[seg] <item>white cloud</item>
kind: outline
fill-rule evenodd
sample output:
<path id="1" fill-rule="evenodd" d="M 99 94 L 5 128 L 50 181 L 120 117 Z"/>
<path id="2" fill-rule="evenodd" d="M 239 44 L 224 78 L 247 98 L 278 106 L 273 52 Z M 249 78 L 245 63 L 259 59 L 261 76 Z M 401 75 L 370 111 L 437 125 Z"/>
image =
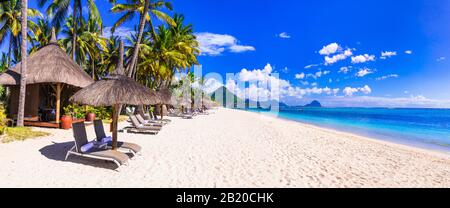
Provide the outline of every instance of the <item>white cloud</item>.
<path id="1" fill-rule="evenodd" d="M 390 75 L 386 75 L 381 77 L 376 78 L 377 81 L 385 80 L 391 78 L 397 78 L 400 76 L 396 74 L 388 74 Z"/>
<path id="2" fill-rule="evenodd" d="M 331 65 L 339 61 L 344 60 L 353 55 L 353 53 L 351 49 L 346 49 L 348 50 L 343 51 L 343 53 L 337 54 L 331 57 L 327 56 L 325 56 L 325 65 Z"/>
<path id="3" fill-rule="evenodd" d="M 319 52 L 319 54 L 324 55 L 329 55 L 334 54 L 342 47 L 338 46 L 340 45 L 336 43 L 332 43 L 328 45 L 323 47 Z"/>
<path id="4" fill-rule="evenodd" d="M 330 71 L 319 71 L 317 72 L 312 74 L 311 72 L 311 74 L 307 74 L 306 77 L 310 78 L 309 77 L 316 79 L 317 79 L 330 73 Z"/>
<path id="5" fill-rule="evenodd" d="M 374 71 L 368 68 L 363 68 L 359 70 L 356 74 L 357 77 L 363 77 L 369 74 L 375 73 L 373 72 Z"/>
<path id="6" fill-rule="evenodd" d="M 278 35 L 278 36 L 283 39 L 288 39 L 292 37 L 285 32 L 283 32 Z"/>
<path id="7" fill-rule="evenodd" d="M 365 87 L 359 88 L 359 91 L 365 94 L 370 94 L 372 92 L 371 88 L 367 85 L 363 86 Z"/>
<path id="8" fill-rule="evenodd" d="M 363 63 L 371 61 L 374 61 L 375 60 L 375 56 L 373 55 L 363 54 L 365 55 L 360 55 L 352 57 L 351 56 L 352 62 L 352 63 L 356 64 L 359 63 Z"/>
<path id="9" fill-rule="evenodd" d="M 206 80 L 204 84 L 203 89 L 206 93 L 211 93 L 218 89 L 219 88 L 223 86 L 223 83 L 214 78 L 210 78 Z"/>
<path id="10" fill-rule="evenodd" d="M 235 45 L 234 45 L 233 46 L 229 46 L 231 47 L 229 48 L 231 52 L 236 53 L 240 53 L 248 51 L 255 51 L 256 49 L 252 46 Z"/>
<path id="11" fill-rule="evenodd" d="M 367 85 L 363 86 L 365 87 L 355 88 L 349 87 L 345 87 L 343 91 L 344 95 L 350 97 L 354 95 L 356 93 L 360 92 L 366 94 L 370 94 L 372 92 L 371 88 Z"/>
<path id="12" fill-rule="evenodd" d="M 323 47 L 319 52 L 319 54 L 324 56 L 325 65 L 331 65 L 339 61 L 340 61 L 344 60 L 353 55 L 353 53 L 352 49 L 348 49 L 344 50 L 338 43 L 332 43 L 328 45 Z M 311 67 L 313 66 L 312 64 Z"/>
<path id="13" fill-rule="evenodd" d="M 202 55 L 206 55 L 215 56 L 220 55 L 227 50 L 233 53 L 240 53 L 248 51 L 254 51 L 256 50 L 253 46 L 239 45 L 238 40 L 234 37 L 230 35 L 224 34 L 217 34 L 204 32 L 202 33 L 195 33 L 200 45 L 199 47 Z"/>
<path id="14" fill-rule="evenodd" d="M 334 88 L 333 90 L 333 94 L 336 95 L 338 94 L 340 89 L 338 88 Z"/>
<path id="15" fill-rule="evenodd" d="M 336 94 L 340 91 L 338 88 L 333 89 L 327 88 L 319 88 L 316 83 L 310 88 L 302 88 L 291 84 L 286 80 L 277 77 L 272 74 L 273 70 L 272 65 L 268 64 L 262 69 L 249 70 L 245 68 L 235 75 L 236 80 L 228 79 L 225 85 L 230 91 L 235 93 L 240 98 L 263 101 L 270 100 L 276 100 L 290 97 L 297 98 L 301 98 L 306 95 L 331 94 Z M 304 74 L 298 74 L 296 77 L 300 78 L 308 76 Z M 320 75 L 331 73 L 328 71 L 320 71 Z M 309 85 L 309 83 L 305 81 L 299 82 L 304 85 Z M 248 84 L 241 84 L 246 83 Z"/>
<path id="16" fill-rule="evenodd" d="M 269 78 L 273 70 L 272 66 L 269 64 L 268 64 L 263 68 L 265 69 L 256 69 L 252 70 L 242 69 L 240 73 L 238 75 L 239 80 L 244 82 L 259 81 L 267 81 Z"/>
<path id="17" fill-rule="evenodd" d="M 344 95 L 347 96 L 353 96 L 353 94 L 358 92 L 358 89 L 357 88 L 345 87 L 343 91 Z"/>
<path id="18" fill-rule="evenodd" d="M 381 59 L 386 59 L 397 55 L 397 52 L 395 51 L 384 51 L 386 52 L 381 52 Z"/>
<path id="19" fill-rule="evenodd" d="M 351 71 L 351 67 L 341 67 L 338 73 L 342 73 L 346 74 Z"/>
<path id="20" fill-rule="evenodd" d="M 295 77 L 295 79 L 304 79 L 306 75 L 303 73 L 299 73 L 301 74 L 296 74 Z"/>
<path id="21" fill-rule="evenodd" d="M 437 62 L 441 62 L 446 60 L 446 57 L 439 57 L 437 60 Z"/>
<path id="22" fill-rule="evenodd" d="M 405 53 L 408 54 L 412 54 L 414 52 L 411 50 L 406 50 Z"/>
<path id="23" fill-rule="evenodd" d="M 308 65 L 303 68 L 308 69 L 319 66 L 321 64 L 310 64 L 312 65 Z"/>
<path id="24" fill-rule="evenodd" d="M 130 28 L 126 27 L 119 27 L 115 29 L 114 36 L 117 36 L 122 38 L 129 37 L 135 34 L 136 32 Z M 103 29 L 103 37 L 108 38 L 112 36 L 111 29 L 113 27 L 106 27 L 104 28 Z"/>

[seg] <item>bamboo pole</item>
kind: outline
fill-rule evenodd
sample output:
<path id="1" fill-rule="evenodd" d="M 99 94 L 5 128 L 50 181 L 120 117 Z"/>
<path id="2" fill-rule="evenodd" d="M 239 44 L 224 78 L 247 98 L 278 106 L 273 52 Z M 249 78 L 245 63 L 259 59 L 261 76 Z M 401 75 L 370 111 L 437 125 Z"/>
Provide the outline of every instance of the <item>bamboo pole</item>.
<path id="1" fill-rule="evenodd" d="M 56 86 L 56 123 L 59 124 L 60 122 L 60 115 L 61 99 L 61 83 L 57 83 Z"/>
<path id="2" fill-rule="evenodd" d="M 118 124 L 118 115 L 120 111 L 119 112 L 120 105 L 116 104 L 113 108 L 113 116 L 112 125 L 113 129 L 112 136 L 112 148 L 113 150 L 117 150 L 117 138 L 118 132 L 117 134 Z"/>

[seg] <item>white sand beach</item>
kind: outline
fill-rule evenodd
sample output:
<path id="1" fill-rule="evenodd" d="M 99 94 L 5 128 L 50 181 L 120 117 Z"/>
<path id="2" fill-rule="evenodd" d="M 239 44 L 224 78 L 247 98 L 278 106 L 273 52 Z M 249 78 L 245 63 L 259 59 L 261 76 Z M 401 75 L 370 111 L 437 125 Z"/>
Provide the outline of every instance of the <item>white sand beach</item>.
<path id="1" fill-rule="evenodd" d="M 119 133 L 119 140 L 137 143 L 143 147 L 142 154 L 132 159 L 128 165 L 115 172 L 115 164 L 72 156 L 64 162 L 65 153 L 73 144 L 72 131 L 50 129 L 38 130 L 52 132 L 52 136 L 19 142 L 0 144 L 0 187 L 450 187 L 450 155 L 388 143 L 349 134 L 284 120 L 263 116 L 255 113 L 226 109 L 217 109 L 214 114 L 196 117 L 192 120 L 172 118 L 173 122 L 167 125 L 157 136 Z M 92 126 L 88 126 L 88 135 L 93 138 L 95 134 Z M 122 122 L 121 126 L 128 125 Z"/>

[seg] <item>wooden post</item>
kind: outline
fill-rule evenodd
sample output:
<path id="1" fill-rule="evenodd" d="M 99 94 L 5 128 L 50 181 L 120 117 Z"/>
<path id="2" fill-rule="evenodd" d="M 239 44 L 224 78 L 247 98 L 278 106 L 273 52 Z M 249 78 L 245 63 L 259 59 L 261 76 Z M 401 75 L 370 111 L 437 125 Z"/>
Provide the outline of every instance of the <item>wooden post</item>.
<path id="1" fill-rule="evenodd" d="M 117 150 L 117 138 L 118 132 L 117 134 L 118 124 L 118 117 L 120 105 L 117 104 L 113 106 L 113 117 L 112 124 L 113 128 L 112 137 L 112 148 L 113 150 Z"/>
<path id="2" fill-rule="evenodd" d="M 163 109 L 163 105 L 160 105 L 160 112 L 161 120 L 163 120 L 163 113 L 164 115 Z"/>
<path id="3" fill-rule="evenodd" d="M 56 86 L 56 123 L 60 124 L 60 114 L 61 96 L 61 92 L 62 88 L 61 87 L 61 83 L 57 83 Z"/>

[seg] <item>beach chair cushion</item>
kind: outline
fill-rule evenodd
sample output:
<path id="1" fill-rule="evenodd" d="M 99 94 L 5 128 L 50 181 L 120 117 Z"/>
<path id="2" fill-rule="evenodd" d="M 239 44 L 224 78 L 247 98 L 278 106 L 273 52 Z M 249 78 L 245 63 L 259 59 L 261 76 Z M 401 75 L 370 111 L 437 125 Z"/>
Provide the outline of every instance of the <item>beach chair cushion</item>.
<path id="1" fill-rule="evenodd" d="M 80 150 L 82 150 L 80 151 L 84 153 L 89 152 L 93 147 L 94 149 L 94 144 L 91 142 L 90 142 L 86 144 L 82 146 L 81 146 Z"/>

